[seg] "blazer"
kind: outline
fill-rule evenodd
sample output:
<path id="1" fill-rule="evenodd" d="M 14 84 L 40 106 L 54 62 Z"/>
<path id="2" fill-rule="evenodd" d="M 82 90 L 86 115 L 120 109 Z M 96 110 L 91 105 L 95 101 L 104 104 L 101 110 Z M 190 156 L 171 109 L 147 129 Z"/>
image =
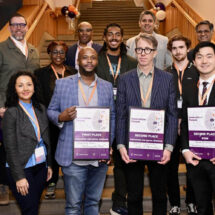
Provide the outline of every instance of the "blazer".
<path id="1" fill-rule="evenodd" d="M 110 82 L 113 84 L 114 84 L 114 80 L 112 75 L 110 75 L 110 71 L 108 63 L 106 56 L 106 52 L 100 52 L 98 58 L 97 75 L 101 78 Z M 137 64 L 137 62 L 134 58 L 127 55 L 123 55 L 120 57 L 122 57 L 120 70 L 120 74 L 122 74 L 134 68 L 136 68 Z M 117 79 L 118 81 L 118 77 L 119 77 L 118 75 Z"/>
<path id="2" fill-rule="evenodd" d="M 154 60 L 154 65 L 158 68 L 162 70 L 163 70 L 172 64 L 172 59 L 171 54 L 167 49 L 168 38 L 162 35 L 158 34 L 154 32 L 153 33 L 152 35 L 156 38 L 157 42 L 158 40 L 157 54 L 156 58 Z M 137 35 L 127 40 L 126 44 L 128 48 L 127 53 L 129 55 L 135 58 L 136 58 L 135 51 L 136 45 L 135 40 L 140 34 Z"/>
<path id="3" fill-rule="evenodd" d="M 12 41 L 10 37 L 5 41 L 1 43 L 0 44 L 0 107 L 4 107 L 4 104 L 6 100 L 6 95 L 5 95 L 8 82 L 9 82 L 10 77 L 18 71 L 28 71 L 32 72 L 35 70 L 40 67 L 39 64 L 39 56 L 36 50 L 31 44 L 27 44 L 28 48 L 28 56 L 26 60 L 26 58 L 20 50 L 21 49 L 17 48 L 13 41 Z"/>
<path id="4" fill-rule="evenodd" d="M 187 110 L 188 107 L 199 107 L 198 98 L 199 88 L 198 90 L 197 84 L 193 83 L 185 88 L 184 90 L 183 105 L 182 113 L 181 132 L 181 140 L 182 150 L 185 149 L 189 149 L 189 140 L 188 129 Z M 208 105 L 206 106 L 215 106 L 215 84 L 213 84 L 213 85 L 208 102 Z"/>
<path id="5" fill-rule="evenodd" d="M 70 47 L 69 48 L 66 56 L 66 60 L 65 64 L 67 65 L 75 68 L 75 59 L 77 48 L 78 47 L 77 44 L 77 43 L 75 44 Z M 102 46 L 96 43 L 93 43 L 92 46 L 92 48 L 96 50 L 97 54 L 99 52 L 102 47 Z"/>
<path id="6" fill-rule="evenodd" d="M 2 122 L 3 138 L 6 154 L 6 159 L 8 163 L 14 180 L 17 181 L 25 177 L 24 169 L 29 159 L 33 153 L 38 143 L 37 137 L 35 133 L 34 128 L 29 118 L 23 110 L 18 104 L 17 106 L 8 108 L 5 113 Z M 45 107 L 42 105 L 42 112 L 35 107 L 35 112 L 39 123 L 41 136 L 47 149 L 47 160 L 49 167 L 51 164 L 51 159 L 50 152 L 51 154 L 49 135 L 48 120 Z"/>
<path id="7" fill-rule="evenodd" d="M 50 103 L 53 92 L 53 89 L 51 89 L 50 84 L 51 76 L 55 74 L 54 73 L 51 67 L 51 65 L 48 65 L 48 66 L 35 70 L 34 73 L 38 80 L 40 85 L 41 93 L 42 96 L 44 100 L 44 104 L 47 108 L 49 104 Z M 66 77 L 70 75 L 76 74 L 77 72 L 77 70 L 72 67 L 68 66 L 65 66 L 66 68 L 64 76 Z"/>
<path id="8" fill-rule="evenodd" d="M 74 106 L 79 106 L 78 97 L 78 74 L 74 75 L 66 78 L 57 80 L 55 90 L 49 106 L 47 111 L 49 119 L 56 125 L 59 126 L 58 118 L 59 114 L 69 107 Z M 73 151 L 73 121 L 67 121 L 69 122 L 64 122 L 62 128 L 61 128 L 57 146 L 55 157 L 56 161 L 62 166 L 68 166 L 72 163 Z M 111 141 L 112 143 L 114 138 L 115 124 L 115 109 L 114 104 L 112 84 L 99 78 L 97 82 L 98 102 L 98 106 L 109 106 L 111 110 L 111 119 L 110 117 L 111 125 Z"/>
<path id="9" fill-rule="evenodd" d="M 173 77 L 170 73 L 154 68 L 154 77 L 151 95 L 150 109 L 165 109 L 165 121 L 164 144 L 174 145 L 177 135 L 177 125 L 178 121 L 177 117 L 176 96 Z M 138 79 L 137 69 L 133 69 L 119 77 L 117 92 L 116 107 L 116 112 L 117 116 L 116 121 L 116 136 L 117 144 L 122 144 L 128 146 L 129 120 L 129 107 L 142 107 L 140 91 L 139 78 Z"/>

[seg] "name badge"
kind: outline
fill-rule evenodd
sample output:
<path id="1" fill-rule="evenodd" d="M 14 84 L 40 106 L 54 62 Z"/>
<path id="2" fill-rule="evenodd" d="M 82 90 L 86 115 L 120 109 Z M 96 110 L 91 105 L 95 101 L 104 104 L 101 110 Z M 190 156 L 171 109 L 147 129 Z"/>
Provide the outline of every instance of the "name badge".
<path id="1" fill-rule="evenodd" d="M 115 99 L 116 101 L 117 92 L 117 88 L 113 88 L 114 101 Z"/>
<path id="2" fill-rule="evenodd" d="M 177 100 L 177 108 L 180 109 L 182 108 L 183 101 L 181 96 L 180 99 Z"/>
<path id="3" fill-rule="evenodd" d="M 46 160 L 44 147 L 42 146 L 35 149 L 35 155 L 36 163 L 38 164 L 44 162 Z"/>

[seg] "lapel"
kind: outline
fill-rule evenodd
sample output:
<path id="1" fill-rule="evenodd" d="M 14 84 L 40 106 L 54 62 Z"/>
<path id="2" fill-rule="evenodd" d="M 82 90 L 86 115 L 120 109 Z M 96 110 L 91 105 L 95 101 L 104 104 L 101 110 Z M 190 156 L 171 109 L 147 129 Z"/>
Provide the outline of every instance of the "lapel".
<path id="1" fill-rule="evenodd" d="M 162 83 L 161 76 L 161 75 L 158 69 L 156 68 L 154 68 L 154 77 L 152 89 L 151 96 L 151 103 L 150 107 L 153 107 L 155 103 L 156 99 L 157 91 L 158 93 L 160 86 L 161 81 Z"/>
<path id="2" fill-rule="evenodd" d="M 209 106 L 214 106 L 215 104 L 215 85 L 214 83 L 210 94 L 210 95 L 208 103 Z"/>
<path id="3" fill-rule="evenodd" d="M 70 102 L 70 105 L 68 106 L 72 106 L 71 105 L 71 101 L 73 101 L 72 103 L 74 104 L 78 104 L 76 105 L 79 106 L 78 96 L 78 92 L 79 86 L 78 88 L 78 83 L 79 77 L 78 79 L 78 74 L 71 76 L 68 77 L 71 82 L 69 92 L 70 90 L 68 102 Z"/>
<path id="4" fill-rule="evenodd" d="M 103 106 L 103 98 L 104 98 L 102 90 L 102 86 L 100 81 L 98 77 L 97 82 L 97 88 L 98 102 L 98 106 Z"/>
<path id="5" fill-rule="evenodd" d="M 42 135 L 46 129 L 48 125 L 47 120 L 44 119 L 44 114 L 43 116 L 44 113 L 40 111 L 36 108 L 34 108 L 35 110 L 36 115 L 39 123 L 41 136 L 42 136 Z M 45 110 L 46 109 L 42 110 L 45 111 Z"/>
<path id="6" fill-rule="evenodd" d="M 27 60 L 30 61 L 31 60 L 33 56 L 35 51 L 33 47 L 29 44 L 27 42 L 28 54 Z"/>
<path id="7" fill-rule="evenodd" d="M 131 82 L 130 82 L 132 86 L 138 102 L 138 106 L 141 106 L 142 105 L 141 102 L 140 87 L 139 80 L 136 68 L 134 73 L 133 71 L 131 74 L 132 78 Z"/>
<path id="8" fill-rule="evenodd" d="M 26 58 L 23 54 L 19 48 L 17 48 L 17 47 L 11 39 L 10 36 L 7 41 L 8 47 L 10 49 L 14 49 L 14 51 L 21 55 Z"/>

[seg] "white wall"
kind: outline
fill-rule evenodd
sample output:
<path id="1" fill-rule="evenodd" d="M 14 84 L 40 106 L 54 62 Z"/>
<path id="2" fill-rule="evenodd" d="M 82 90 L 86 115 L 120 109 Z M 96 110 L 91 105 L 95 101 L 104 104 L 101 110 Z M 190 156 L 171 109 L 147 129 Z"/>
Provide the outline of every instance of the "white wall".
<path id="1" fill-rule="evenodd" d="M 214 24 L 215 26 L 215 18 L 214 14 L 215 4 L 215 0 L 184 0 L 187 4 L 191 6 L 192 9 L 196 12 L 204 19 L 208 20 Z"/>

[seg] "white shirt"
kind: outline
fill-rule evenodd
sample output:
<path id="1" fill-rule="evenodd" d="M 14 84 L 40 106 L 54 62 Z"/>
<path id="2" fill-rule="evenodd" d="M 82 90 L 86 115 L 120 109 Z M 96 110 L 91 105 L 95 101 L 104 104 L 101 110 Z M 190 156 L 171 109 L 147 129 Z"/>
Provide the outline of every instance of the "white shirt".
<path id="1" fill-rule="evenodd" d="M 20 50 L 23 54 L 24 55 L 26 56 L 26 60 L 28 56 L 28 50 L 26 40 L 24 40 L 24 43 L 21 42 L 17 40 L 11 36 L 10 37 L 15 44 L 17 48 L 21 49 Z"/>

